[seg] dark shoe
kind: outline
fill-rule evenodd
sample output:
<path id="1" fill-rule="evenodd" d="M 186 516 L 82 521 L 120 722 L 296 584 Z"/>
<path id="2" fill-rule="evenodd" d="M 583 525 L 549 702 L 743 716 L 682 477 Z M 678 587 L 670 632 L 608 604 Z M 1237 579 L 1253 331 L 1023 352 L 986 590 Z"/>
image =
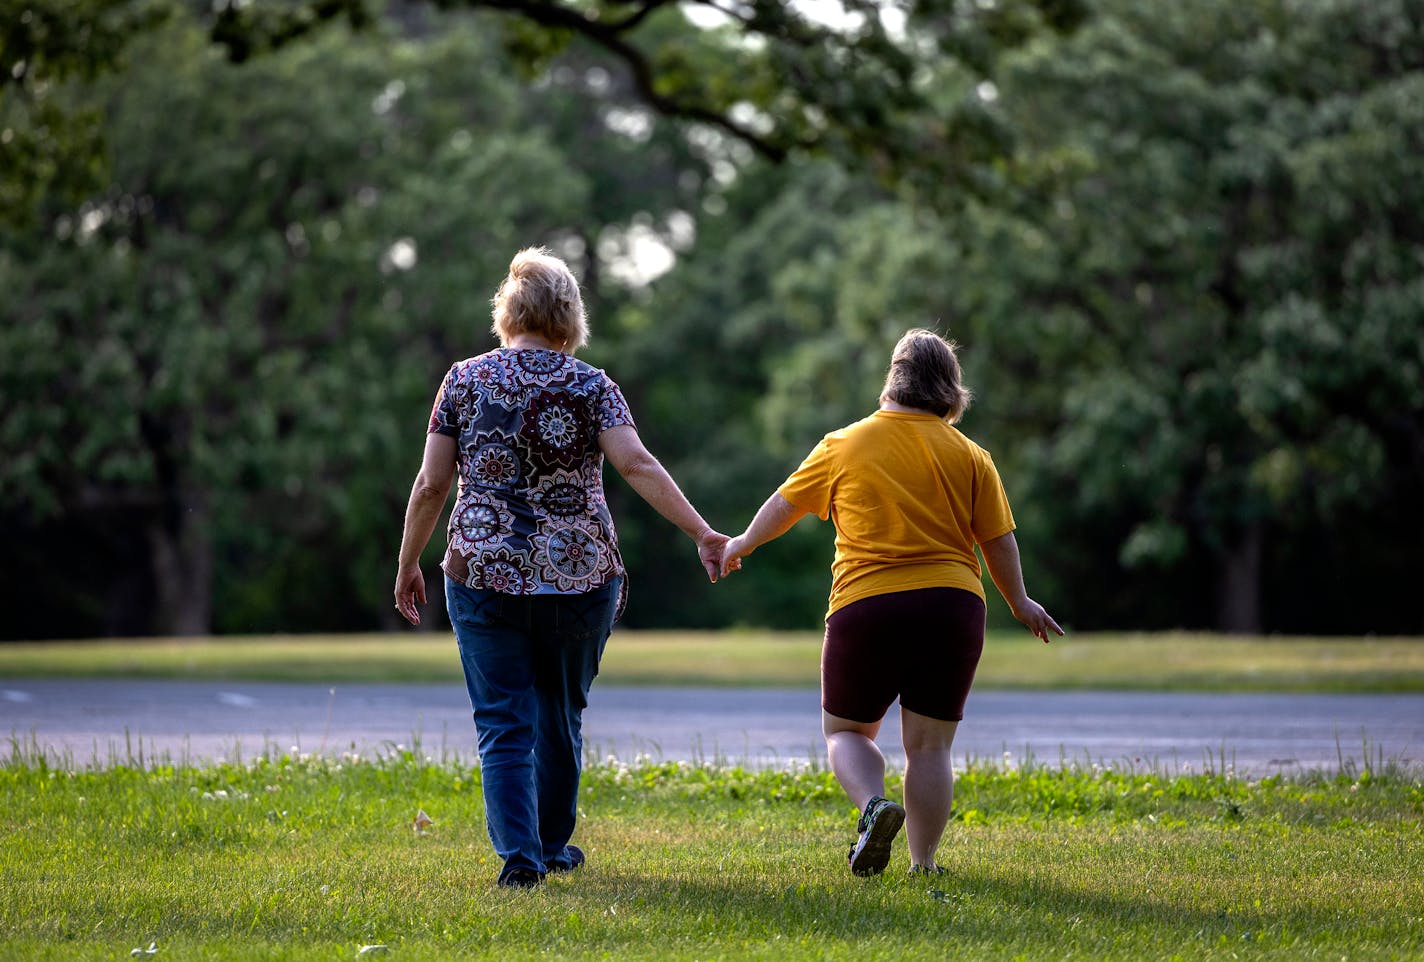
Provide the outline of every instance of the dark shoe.
<path id="1" fill-rule="evenodd" d="M 537 887 L 544 882 L 544 875 L 531 869 L 517 868 L 502 874 L 498 881 L 498 886 L 505 887 L 528 889 Z"/>
<path id="2" fill-rule="evenodd" d="M 587 861 L 584 852 L 576 846 L 570 844 L 565 847 L 564 856 L 570 864 L 562 864 L 558 862 L 551 862 L 546 865 L 547 872 L 551 874 L 571 872 L 581 867 Z"/>
<path id="3" fill-rule="evenodd" d="M 909 870 L 909 875 L 914 876 L 939 876 L 944 875 L 946 871 L 943 866 L 936 866 L 932 868 L 924 865 L 912 865 Z"/>
<path id="4" fill-rule="evenodd" d="M 851 847 L 848 858 L 852 873 L 861 877 L 882 873 L 889 862 L 893 840 L 904 822 L 905 812 L 903 807 L 880 796 L 874 796 L 867 805 L 857 824 L 857 830 L 860 834 L 856 844 Z"/>

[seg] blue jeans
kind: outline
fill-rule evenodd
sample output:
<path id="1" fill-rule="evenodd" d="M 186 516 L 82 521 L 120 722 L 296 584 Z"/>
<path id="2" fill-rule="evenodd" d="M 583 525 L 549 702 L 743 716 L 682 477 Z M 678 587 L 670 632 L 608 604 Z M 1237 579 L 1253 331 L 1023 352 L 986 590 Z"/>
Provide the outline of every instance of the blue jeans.
<path id="1" fill-rule="evenodd" d="M 500 879 L 517 869 L 543 872 L 573 867 L 567 847 L 575 825 L 582 756 L 581 716 L 612 625 L 619 588 L 618 580 L 586 594 L 516 596 L 467 587 L 446 578 L 447 607 L 458 645 L 476 726 L 488 832 L 497 854 L 504 860 Z"/>

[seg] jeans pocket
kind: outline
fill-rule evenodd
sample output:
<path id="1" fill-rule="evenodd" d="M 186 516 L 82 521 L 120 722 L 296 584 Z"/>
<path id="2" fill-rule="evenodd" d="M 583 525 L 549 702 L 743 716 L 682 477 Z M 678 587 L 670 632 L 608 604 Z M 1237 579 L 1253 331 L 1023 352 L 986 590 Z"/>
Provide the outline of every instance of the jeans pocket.
<path id="1" fill-rule="evenodd" d="M 564 596 L 558 609 L 557 628 L 559 636 L 570 641 L 584 642 L 606 636 L 611 630 L 615 605 L 618 595 L 618 579 L 607 585 L 584 594 Z"/>
<path id="2" fill-rule="evenodd" d="M 484 589 L 473 589 L 447 580 L 447 612 L 458 639 L 462 636 L 461 628 L 467 631 L 481 631 L 509 626 L 509 614 L 504 610 L 508 598 L 500 593 Z"/>

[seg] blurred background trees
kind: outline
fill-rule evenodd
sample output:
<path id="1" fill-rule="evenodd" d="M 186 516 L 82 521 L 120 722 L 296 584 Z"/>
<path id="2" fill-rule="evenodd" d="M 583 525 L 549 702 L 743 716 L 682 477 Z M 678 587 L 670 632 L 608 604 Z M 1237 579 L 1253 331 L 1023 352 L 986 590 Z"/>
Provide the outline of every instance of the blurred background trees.
<path id="1" fill-rule="evenodd" d="M 1407 0 L 964 3 L 726 4 L 655 2 L 254 3 L 218 9 L 107 0 L 6 1 L 0 60 L 0 520 L 5 637 L 389 629 L 392 559 L 433 393 L 450 362 L 489 348 L 488 299 L 516 248 L 542 242 L 566 256 L 584 280 L 595 335 L 585 356 L 623 384 L 645 437 L 713 524 L 736 530 L 823 433 L 872 411 L 891 345 L 906 326 L 931 326 L 957 339 L 976 400 L 960 426 L 995 454 L 1016 510 L 1031 591 L 1077 629 L 1181 627 L 1309 633 L 1424 632 L 1410 588 L 1424 548 L 1424 4 Z M 709 588 L 686 544 L 611 475 L 607 480 L 633 581 L 627 625 L 816 627 L 824 606 L 832 531 L 808 522 L 757 554 L 744 574 Z M 425 556 L 434 580 L 440 537 Z"/>

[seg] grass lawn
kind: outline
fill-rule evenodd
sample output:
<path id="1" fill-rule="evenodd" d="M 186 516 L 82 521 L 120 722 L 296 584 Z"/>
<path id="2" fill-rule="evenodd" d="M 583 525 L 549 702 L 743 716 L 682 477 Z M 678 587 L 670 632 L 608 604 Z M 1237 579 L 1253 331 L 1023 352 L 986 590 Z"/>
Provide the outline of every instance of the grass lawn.
<path id="1" fill-rule="evenodd" d="M 577 841 L 590 855 L 586 868 L 527 893 L 494 888 L 495 860 L 483 832 L 478 772 L 405 753 L 375 760 L 269 758 L 244 766 L 63 771 L 18 754 L 0 765 L 0 956 L 8 960 L 123 960 L 154 943 L 156 960 L 510 959 L 641 960 L 1133 960 L 1413 960 L 1424 957 L 1424 782 L 1418 772 L 1389 769 L 1289 781 L 1075 769 L 973 767 L 959 776 L 956 816 L 940 855 L 949 873 L 933 880 L 907 878 L 903 839 L 886 876 L 858 880 L 844 868 L 854 813 L 828 774 L 817 772 L 755 772 L 670 765 L 586 771 Z M 424 835 L 411 826 L 420 809 L 435 820 Z"/>
<path id="2" fill-rule="evenodd" d="M 1046 646 L 1022 632 L 990 633 L 975 684 L 978 688 L 1406 692 L 1424 691 L 1424 638 L 1247 638 L 1172 633 L 1072 635 Z M 312 636 L 25 643 L 0 645 L 0 677 L 160 677 L 198 679 L 375 682 L 459 682 L 459 666 L 450 634 L 405 632 L 386 635 Z M 601 684 L 815 686 L 818 682 L 819 635 L 811 633 L 618 631 L 610 641 L 601 671 Z"/>

